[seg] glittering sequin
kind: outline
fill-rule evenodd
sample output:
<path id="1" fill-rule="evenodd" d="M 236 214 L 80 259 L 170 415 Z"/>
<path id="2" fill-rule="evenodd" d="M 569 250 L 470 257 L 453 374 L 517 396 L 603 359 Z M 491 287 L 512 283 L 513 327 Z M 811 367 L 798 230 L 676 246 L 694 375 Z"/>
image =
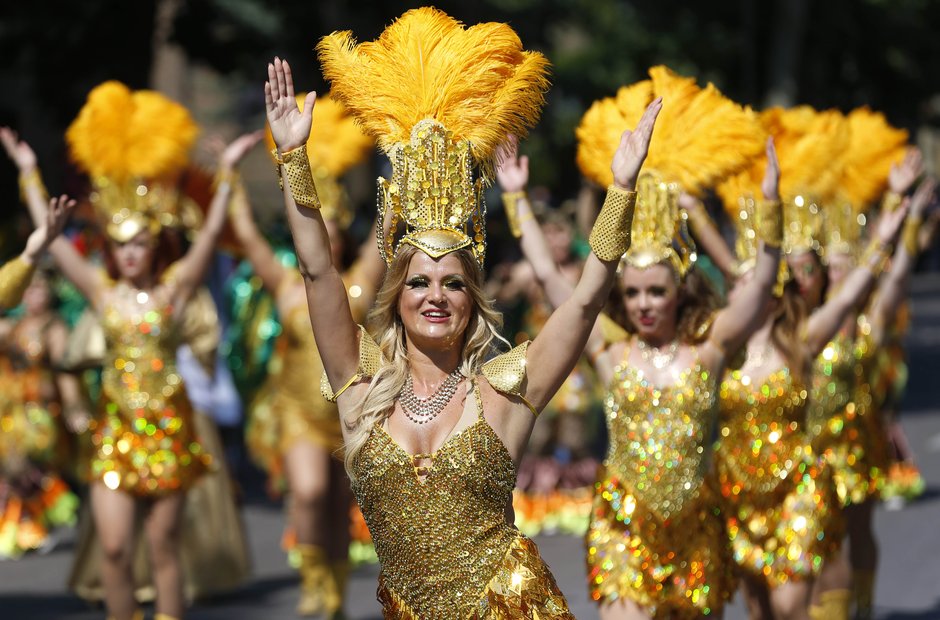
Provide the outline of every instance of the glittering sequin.
<path id="1" fill-rule="evenodd" d="M 607 458 L 596 487 L 591 524 L 586 538 L 589 587 L 593 600 L 608 603 L 625 597 L 647 609 L 654 618 L 696 618 L 718 612 L 734 590 L 729 547 L 712 475 L 708 474 L 708 448 L 715 419 L 716 380 L 698 365 L 688 370 L 673 387 L 657 387 L 647 381 L 642 372 L 624 364 L 617 368 L 605 404 L 610 441 Z"/>
<path id="2" fill-rule="evenodd" d="M 478 421 L 446 442 L 433 456 L 430 469 L 425 478 L 418 478 L 412 459 L 381 426 L 374 427 L 357 460 L 353 488 L 373 538 L 382 569 L 379 592 L 385 618 L 442 620 L 488 618 L 500 619 L 573 618 L 551 574 L 538 555 L 534 545 L 506 521 L 506 509 L 511 499 L 516 473 L 512 458 L 480 412 Z"/>
<path id="3" fill-rule="evenodd" d="M 752 383 L 749 377 L 738 371 L 728 373 L 720 388 L 721 435 L 716 458 L 721 491 L 730 539 L 736 564 L 753 575 L 765 578 L 771 586 L 778 586 L 792 579 L 804 579 L 817 573 L 823 561 L 837 551 L 842 537 L 842 522 L 830 468 L 813 453 L 804 430 L 808 392 L 785 368 L 772 374 L 759 384 Z"/>
<path id="4" fill-rule="evenodd" d="M 194 434 L 192 408 L 175 364 L 179 325 L 174 319 L 172 305 L 158 302 L 156 294 L 141 298 L 119 283 L 109 294 L 111 299 L 104 308 L 102 320 L 107 346 L 102 383 L 102 411 L 94 426 L 93 441 L 95 452 L 91 465 L 91 477 L 112 489 L 121 489 L 139 495 L 155 495 L 188 487 L 210 462 Z M 129 304 L 128 299 L 136 299 L 138 306 Z"/>

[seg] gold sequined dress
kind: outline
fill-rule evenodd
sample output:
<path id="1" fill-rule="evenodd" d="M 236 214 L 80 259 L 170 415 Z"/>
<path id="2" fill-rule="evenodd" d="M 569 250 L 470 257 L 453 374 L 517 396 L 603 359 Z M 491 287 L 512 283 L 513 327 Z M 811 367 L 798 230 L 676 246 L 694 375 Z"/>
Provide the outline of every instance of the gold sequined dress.
<path id="1" fill-rule="evenodd" d="M 786 368 L 782 368 L 759 382 L 752 382 L 750 377 L 740 371 L 727 372 L 720 389 L 720 434 L 716 462 L 728 530 L 735 561 L 742 570 L 774 587 L 795 580 L 807 579 L 817 574 L 823 562 L 838 550 L 844 529 L 830 469 L 811 449 L 805 430 L 808 389 Z"/>
<path id="2" fill-rule="evenodd" d="M 204 472 L 210 460 L 195 436 L 193 410 L 176 367 L 176 354 L 180 341 L 180 326 L 164 285 L 159 286 L 151 293 L 135 290 L 123 283 L 110 283 L 101 319 L 107 345 L 102 381 L 101 409 L 93 425 L 93 452 L 90 475 L 92 480 L 101 480 L 110 489 L 120 489 L 137 496 L 153 496 L 187 489 Z M 162 284 L 167 284 L 171 276 L 167 275 Z"/>
<path id="3" fill-rule="evenodd" d="M 623 362 L 617 367 L 605 401 L 609 438 L 608 452 L 596 484 L 590 528 L 586 536 L 589 588 L 592 599 L 603 604 L 628 598 L 647 610 L 653 618 L 685 619 L 719 612 L 734 590 L 731 557 L 724 520 L 718 511 L 717 485 L 709 465 L 710 444 L 715 425 L 717 381 L 698 364 L 684 372 L 674 385 L 663 387 L 652 385 L 641 372 L 628 364 L 629 346 Z"/>
<path id="4" fill-rule="evenodd" d="M 823 456 L 832 468 L 837 492 L 843 505 L 861 503 L 876 495 L 883 484 L 887 463 L 884 426 L 872 405 L 871 378 L 878 359 L 870 338 L 863 329 L 857 338 L 842 333 L 826 346 L 814 364 L 808 426 L 814 451 Z"/>
<path id="5" fill-rule="evenodd" d="M 418 477 L 413 459 L 380 425 L 375 425 L 355 461 L 353 489 L 370 530 L 381 566 L 378 594 L 385 618 L 398 620 L 515 619 L 573 619 L 566 602 L 535 544 L 506 521 L 516 476 L 514 461 L 484 416 L 477 386 L 473 390 L 479 418 L 431 455 L 432 464 L 425 478 Z M 490 362 L 482 372 L 494 388 L 512 393 L 523 383 L 526 343 Z M 361 357 L 361 371 L 366 376 L 374 365 Z M 377 346 L 372 342 L 361 348 L 379 355 Z M 363 331 L 362 343 L 372 339 Z"/>

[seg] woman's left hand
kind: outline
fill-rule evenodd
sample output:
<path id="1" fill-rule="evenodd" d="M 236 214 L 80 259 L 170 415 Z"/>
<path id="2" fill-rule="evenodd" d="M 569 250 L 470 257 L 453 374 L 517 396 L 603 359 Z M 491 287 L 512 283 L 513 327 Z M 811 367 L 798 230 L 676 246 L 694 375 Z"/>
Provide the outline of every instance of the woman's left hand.
<path id="1" fill-rule="evenodd" d="M 770 201 L 780 201 L 779 187 L 780 173 L 780 168 L 775 149 L 774 141 L 772 137 L 768 137 L 766 144 L 766 152 L 767 162 L 765 170 L 765 174 L 761 186 L 764 199 Z"/>
<path id="2" fill-rule="evenodd" d="M 508 193 L 524 191 L 529 179 L 529 161 L 527 156 L 518 156 L 518 140 L 517 136 L 509 135 L 505 143 L 498 148 L 497 153 L 497 180 L 504 193 Z"/>
<path id="3" fill-rule="evenodd" d="M 260 130 L 248 133 L 240 136 L 227 145 L 219 157 L 219 165 L 221 170 L 233 170 L 247 153 L 263 138 L 264 132 Z"/>

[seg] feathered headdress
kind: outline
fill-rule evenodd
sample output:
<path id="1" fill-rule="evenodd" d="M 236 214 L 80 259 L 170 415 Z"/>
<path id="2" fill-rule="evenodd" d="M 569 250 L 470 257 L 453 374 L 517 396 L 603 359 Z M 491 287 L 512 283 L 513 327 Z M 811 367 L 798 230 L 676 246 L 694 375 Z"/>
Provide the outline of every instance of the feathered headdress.
<path id="1" fill-rule="evenodd" d="M 317 96 L 314 112 L 314 120 L 310 137 L 307 143 L 307 152 L 321 207 L 321 215 L 326 219 L 333 220 L 345 227 L 351 223 L 354 213 L 349 209 L 348 198 L 339 180 L 346 171 L 362 162 L 368 155 L 374 143 L 357 125 L 344 106 L 327 94 Z M 266 127 L 266 140 L 269 152 L 276 147 L 268 125 Z M 298 108 L 302 110 L 306 94 L 302 93 L 296 96 Z"/>
<path id="2" fill-rule="evenodd" d="M 146 227 L 156 233 L 160 227 L 175 220 L 178 201 L 173 176 L 186 167 L 198 129 L 186 108 L 156 92 L 145 90 L 132 92 L 120 82 L 108 81 L 94 88 L 66 134 L 72 160 L 90 177 L 94 190 L 89 198 L 106 225 L 108 235 L 119 241 L 127 241 Z"/>
<path id="3" fill-rule="evenodd" d="M 468 28 L 437 9 L 425 7 L 409 11 L 386 28 L 376 41 L 357 44 L 351 32 L 337 32 L 323 38 L 317 48 L 325 77 L 331 82 L 331 96 L 344 104 L 366 133 L 374 137 L 393 164 L 392 180 L 379 179 L 379 224 L 390 208 L 393 222 L 388 236 L 380 242 L 380 248 L 389 263 L 400 245 L 408 243 L 435 257 L 469 246 L 481 264 L 485 253 L 484 208 L 481 189 L 493 176 L 497 148 L 511 133 L 522 138 L 538 119 L 548 84 L 548 61 L 539 53 L 524 51 L 516 33 L 507 24 L 483 23 Z M 393 236 L 401 220 L 408 230 L 396 247 Z M 478 167 L 483 178 L 473 181 L 473 167 Z"/>
<path id="4" fill-rule="evenodd" d="M 666 67 L 658 66 L 650 69 L 650 79 L 620 89 L 616 96 L 596 101 L 585 114 L 576 132 L 578 140 L 577 162 L 584 176 L 601 185 L 612 183 L 611 162 L 624 128 L 635 127 L 647 105 L 657 96 L 663 96 L 663 106 L 656 123 L 643 173 L 638 181 L 636 210 L 633 222 L 631 247 L 626 256 L 627 261 L 638 267 L 645 267 L 666 260 L 670 261 L 680 275 L 684 275 L 695 260 L 695 251 L 684 220 L 679 216 L 678 197 L 682 191 L 697 194 L 721 178 L 738 171 L 763 149 L 764 134 L 755 114 L 723 96 L 712 84 L 700 88 L 693 78 L 680 77 Z"/>

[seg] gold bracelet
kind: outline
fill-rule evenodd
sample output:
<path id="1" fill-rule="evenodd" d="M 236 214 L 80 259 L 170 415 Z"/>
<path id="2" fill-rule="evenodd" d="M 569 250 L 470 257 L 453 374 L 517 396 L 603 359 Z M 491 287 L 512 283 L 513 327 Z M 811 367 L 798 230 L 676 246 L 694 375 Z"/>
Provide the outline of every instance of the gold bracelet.
<path id="1" fill-rule="evenodd" d="M 604 204 L 595 222 L 589 237 L 589 245 L 597 258 L 603 261 L 618 261 L 626 252 L 630 246 L 632 223 L 637 193 L 633 191 L 624 190 L 612 185 L 608 187 Z"/>
<path id="2" fill-rule="evenodd" d="M 48 201 L 49 197 L 48 192 L 44 184 L 38 167 L 34 167 L 32 170 L 19 176 L 20 197 L 23 202 L 27 202 L 27 190 L 31 187 L 36 187 L 40 192 L 44 201 Z"/>
<path id="3" fill-rule="evenodd" d="M 297 205 L 320 210 L 320 204 L 312 174 L 305 144 L 279 156 L 276 148 L 271 152 L 279 169 L 279 178 L 281 177 L 280 170 L 283 165 L 283 175 L 287 178 L 292 197 Z M 284 189 L 282 181 L 280 190 Z"/>
<path id="4" fill-rule="evenodd" d="M 862 256 L 862 265 L 870 271 L 875 278 L 879 277 L 884 270 L 892 253 L 892 249 L 890 244 L 885 244 L 877 239 L 872 239 Z"/>
<path id="5" fill-rule="evenodd" d="M 919 232 L 923 221 L 920 216 L 909 216 L 906 222 L 901 236 L 902 242 L 902 246 L 911 257 L 916 258 L 919 253 Z"/>
<path id="6" fill-rule="evenodd" d="M 5 309 L 13 308 L 19 304 L 26 289 L 30 283 L 36 266 L 26 261 L 21 255 L 5 264 L 0 269 L 0 308 Z"/>
<path id="7" fill-rule="evenodd" d="M 213 181 L 213 189 L 217 191 L 222 184 L 226 183 L 233 187 L 240 181 L 240 175 L 238 171 L 230 168 L 228 169 L 220 169 L 217 171 Z"/>
<path id="8" fill-rule="evenodd" d="M 781 247 L 783 239 L 784 230 L 781 203 L 779 200 L 761 200 L 757 202 L 755 213 L 756 220 L 755 227 L 758 239 L 764 242 L 766 246 L 777 248 Z"/>
<path id="9" fill-rule="evenodd" d="M 502 194 L 502 199 L 511 234 L 515 238 L 520 238 L 522 233 L 521 228 L 522 223 L 518 216 L 518 201 L 527 198 L 526 191 L 515 191 L 513 192 L 506 192 Z"/>
<path id="10" fill-rule="evenodd" d="M 887 213 L 893 212 L 902 204 L 903 196 L 893 191 L 889 191 L 883 196 L 882 207 L 882 212 Z"/>

